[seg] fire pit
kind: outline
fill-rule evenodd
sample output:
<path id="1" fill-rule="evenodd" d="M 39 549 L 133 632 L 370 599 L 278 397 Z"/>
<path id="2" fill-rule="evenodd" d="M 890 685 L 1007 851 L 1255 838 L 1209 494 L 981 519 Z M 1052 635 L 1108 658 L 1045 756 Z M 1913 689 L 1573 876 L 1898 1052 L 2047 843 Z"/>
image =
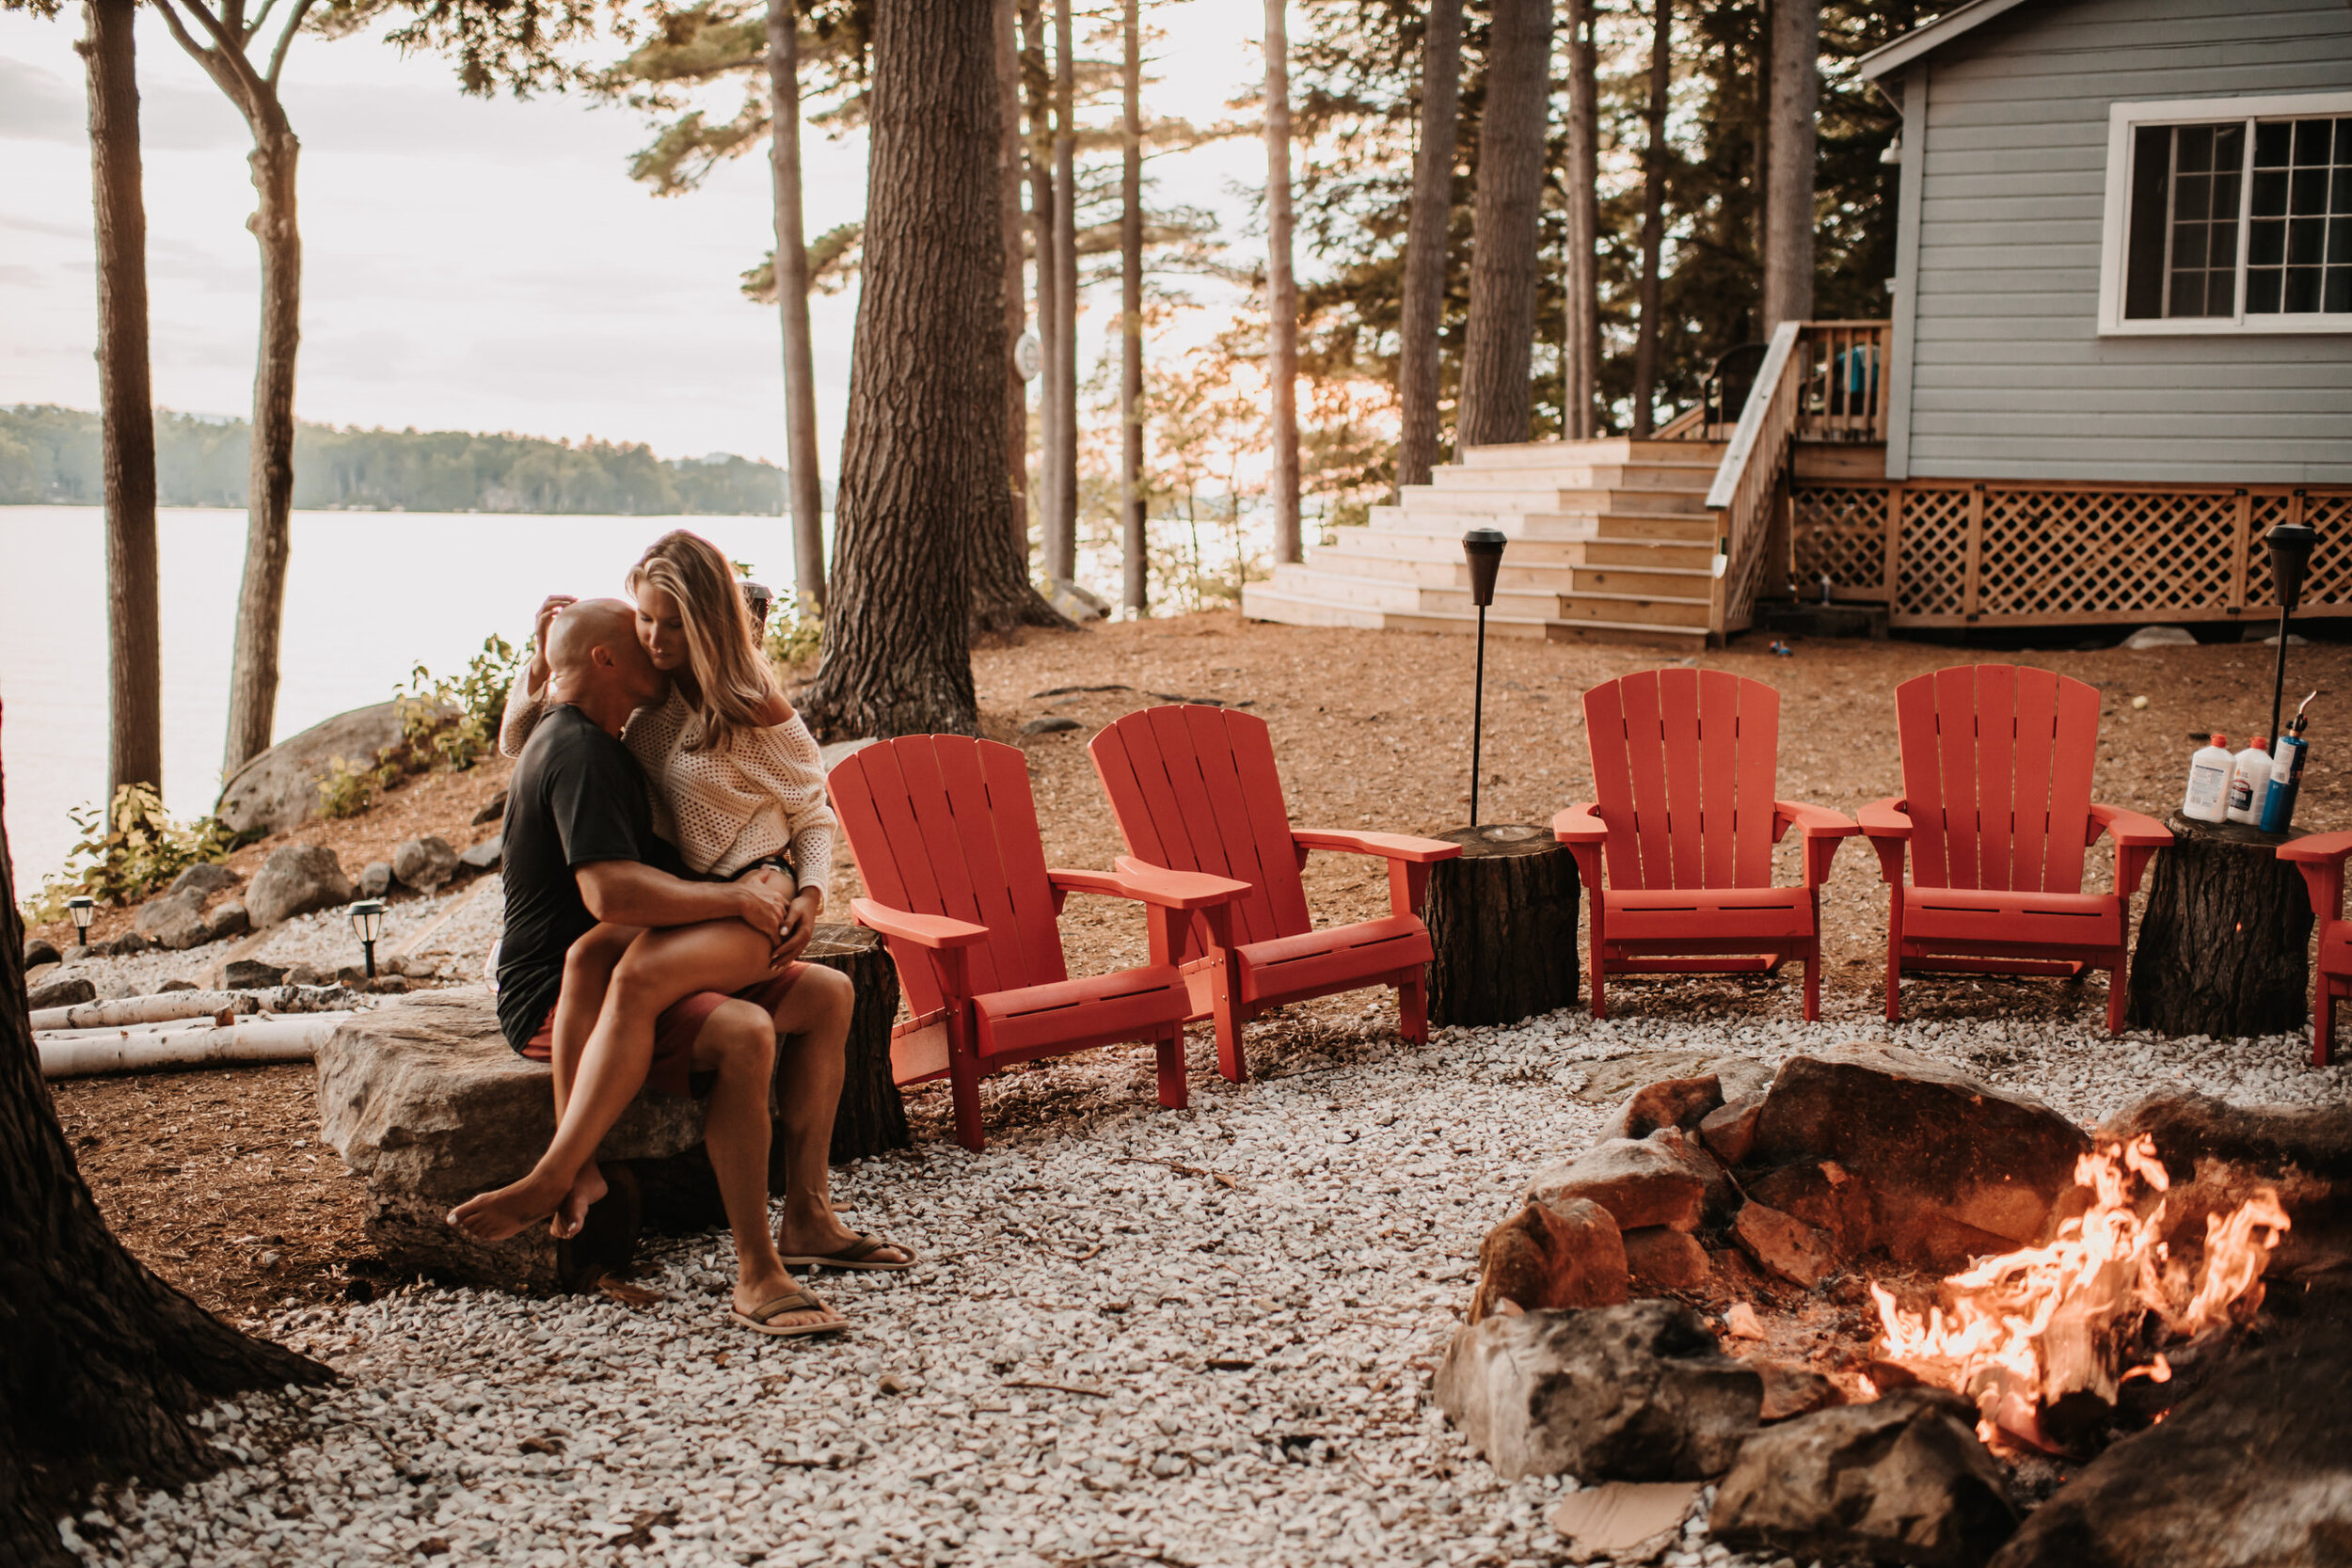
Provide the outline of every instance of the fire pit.
<path id="1" fill-rule="evenodd" d="M 1488 1234 L 1470 1318 L 1437 1375 L 1438 1402 L 1502 1475 L 1574 1472 L 1584 1483 L 1724 1480 L 1711 1526 L 1716 1540 L 1742 1549 L 1951 1565 L 2118 1561 L 2306 1561 L 2295 1553 L 2232 1557 L 2212 1544 L 2229 1533 L 2190 1521 L 2174 1531 L 2204 1551 L 2167 1557 L 2160 1519 L 2147 1555 L 2105 1558 L 2081 1542 L 2083 1512 L 2047 1506 L 2077 1479 L 2092 1493 L 2124 1453 L 2249 1350 L 2279 1338 L 2264 1301 L 2284 1275 L 2296 1307 L 2352 1265 L 2352 1114 L 2235 1109 L 2188 1095 L 2147 1100 L 2094 1138 L 2045 1106 L 1908 1052 L 1863 1046 L 1788 1058 L 1773 1072 L 1724 1060 L 1714 1073 L 1637 1088 L 1598 1147 L 1530 1180 L 1520 1212 Z M 2313 1517 L 2313 1540 L 2352 1541 L 2352 1461 L 2343 1460 Z M 2062 1548 L 2037 1547 L 2038 1510 L 2077 1531 Z M 2327 1353 L 2352 1392 L 2352 1354 Z M 2330 1407 L 2320 1418 L 2352 1429 L 2352 1410 Z"/>

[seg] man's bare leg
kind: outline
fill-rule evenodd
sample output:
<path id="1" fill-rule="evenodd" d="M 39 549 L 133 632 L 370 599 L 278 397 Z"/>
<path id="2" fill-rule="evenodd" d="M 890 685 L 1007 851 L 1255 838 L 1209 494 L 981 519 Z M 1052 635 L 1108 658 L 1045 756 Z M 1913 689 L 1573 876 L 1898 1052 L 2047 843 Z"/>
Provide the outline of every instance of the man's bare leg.
<path id="1" fill-rule="evenodd" d="M 705 1115 L 705 1142 L 738 1252 L 738 1277 L 731 1298 L 736 1311 L 746 1315 L 800 1290 L 784 1266 L 768 1221 L 768 1168 L 771 1132 L 770 1102 L 775 1064 L 776 1037 L 770 1015 L 752 1002 L 731 999 L 713 1010 L 693 1043 L 693 1069 L 718 1074 Z M 775 1327 L 846 1321 L 829 1307 L 777 1313 L 767 1321 Z"/>
<path id="2" fill-rule="evenodd" d="M 556 1125 L 562 1125 L 579 1061 L 601 1012 L 613 970 L 642 928 L 600 923 L 573 943 L 566 956 L 562 987 L 552 1021 L 550 1056 Z M 590 1207 L 605 1196 L 609 1186 L 593 1158 L 581 1166 L 550 1223 L 550 1231 L 561 1240 L 579 1235 Z"/>
<path id="3" fill-rule="evenodd" d="M 824 1257 L 850 1247 L 857 1238 L 834 1213 L 829 1196 L 829 1152 L 838 1101 L 845 1076 L 845 1045 L 854 1000 L 854 987 L 846 975 L 823 966 L 810 965 L 795 980 L 773 1014 L 778 1052 L 779 1128 L 786 1142 L 786 1188 L 779 1229 L 783 1253 L 795 1257 Z M 906 1261 L 910 1254 L 895 1246 L 883 1246 L 872 1256 L 873 1262 Z"/>
<path id="4" fill-rule="evenodd" d="M 730 993 L 760 980 L 772 963 L 768 940 L 740 920 L 726 920 L 646 931 L 636 940 L 612 973 L 602 1013 L 580 1057 L 566 1105 L 551 1144 L 528 1175 L 508 1186 L 473 1197 L 452 1212 L 451 1223 L 485 1243 L 502 1240 L 543 1216 L 553 1215 L 600 1143 L 644 1085 L 649 1069 L 660 1015 L 676 1002 L 703 990 Z"/>

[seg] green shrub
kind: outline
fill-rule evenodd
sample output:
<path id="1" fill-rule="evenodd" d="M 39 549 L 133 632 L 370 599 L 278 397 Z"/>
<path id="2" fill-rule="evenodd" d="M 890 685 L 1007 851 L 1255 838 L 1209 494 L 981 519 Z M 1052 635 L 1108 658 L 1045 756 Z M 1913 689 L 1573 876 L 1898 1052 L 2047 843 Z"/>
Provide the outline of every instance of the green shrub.
<path id="1" fill-rule="evenodd" d="M 234 836 L 212 816 L 183 824 L 168 817 L 153 789 L 134 784 L 119 790 L 107 813 L 87 805 L 70 814 L 81 836 L 61 871 L 45 879 L 39 894 L 24 902 L 21 911 L 28 922 L 47 924 L 64 919 L 66 899 L 80 895 L 116 905 L 126 904 L 168 882 L 190 864 L 225 860 L 234 845 Z"/>
<path id="2" fill-rule="evenodd" d="M 822 619 L 816 606 L 805 597 L 798 594 L 789 600 L 779 599 L 767 632 L 765 649 L 771 661 L 790 671 L 815 658 L 820 651 L 822 640 Z"/>
<path id="3" fill-rule="evenodd" d="M 402 752 L 402 746 L 383 748 L 377 766 L 362 768 L 339 755 L 331 760 L 326 773 L 317 781 L 322 815 L 334 820 L 358 816 L 373 805 L 382 790 L 397 781 L 403 769 L 398 759 L 385 754 Z"/>
<path id="4" fill-rule="evenodd" d="M 397 762 L 411 771 L 437 766 L 453 772 L 469 769 L 495 752 L 499 729 L 511 687 L 524 658 L 501 638 L 492 635 L 456 679 L 437 678 L 421 663 L 414 667 L 407 692 L 396 693 L 404 724 L 404 741 L 378 757 L 380 763 Z M 404 750 L 406 754 L 397 760 L 388 753 Z"/>

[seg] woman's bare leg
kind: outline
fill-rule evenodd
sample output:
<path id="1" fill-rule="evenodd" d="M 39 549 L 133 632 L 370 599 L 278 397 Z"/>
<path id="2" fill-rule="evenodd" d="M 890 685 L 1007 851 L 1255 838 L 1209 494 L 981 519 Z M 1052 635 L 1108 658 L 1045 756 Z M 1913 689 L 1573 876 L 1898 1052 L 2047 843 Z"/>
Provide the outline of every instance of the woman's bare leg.
<path id="1" fill-rule="evenodd" d="M 600 923 L 573 943 L 567 952 L 562 987 L 552 1021 L 550 1058 L 556 1123 L 560 1126 L 569 1101 L 571 1085 L 581 1053 L 602 1008 L 612 975 L 625 952 L 643 928 Z M 549 1229 L 561 1240 L 579 1235 L 590 1207 L 607 1194 L 608 1186 L 594 1159 L 584 1164 L 551 1221 Z"/>
<path id="2" fill-rule="evenodd" d="M 726 920 L 645 931 L 635 940 L 612 973 L 601 1014 L 581 1053 L 553 1141 L 529 1175 L 504 1188 L 478 1196 L 452 1211 L 451 1222 L 483 1241 L 499 1241 L 556 1210 L 583 1166 L 644 1085 L 650 1068 L 659 1017 L 667 1007 L 699 991 L 732 992 L 756 983 L 771 972 L 771 951 L 768 939 L 740 920 Z"/>

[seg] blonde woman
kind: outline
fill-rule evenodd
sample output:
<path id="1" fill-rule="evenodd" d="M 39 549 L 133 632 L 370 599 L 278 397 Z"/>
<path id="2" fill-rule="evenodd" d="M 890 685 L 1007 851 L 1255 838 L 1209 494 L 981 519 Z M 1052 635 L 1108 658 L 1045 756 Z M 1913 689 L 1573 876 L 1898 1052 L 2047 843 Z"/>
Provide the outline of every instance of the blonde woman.
<path id="1" fill-rule="evenodd" d="M 483 1240 L 498 1240 L 551 1212 L 556 1235 L 575 1235 L 605 1186 L 592 1153 L 649 1073 L 663 1011 L 695 992 L 735 992 L 779 978 L 790 984 L 785 1006 L 815 1026 L 786 1037 L 785 1046 L 821 1052 L 836 1091 L 851 988 L 837 972 L 794 962 L 822 911 L 835 835 L 815 740 L 775 684 L 726 559 L 701 536 L 678 530 L 655 542 L 626 579 L 640 645 L 669 684 L 666 698 L 630 717 L 622 736 L 650 783 L 657 833 L 675 847 L 687 876 L 763 882 L 790 898 L 776 943 L 741 920 L 648 930 L 600 925 L 572 946 L 558 1000 L 546 1024 L 523 1051 L 553 1064 L 559 1129 L 548 1153 L 523 1180 L 461 1205 L 452 1221 Z M 872 1269 L 907 1268 L 911 1254 L 842 1228 L 826 1200 L 826 1157 L 834 1095 L 781 1108 L 792 1148 L 782 1241 L 787 1262 Z M 502 752 L 518 755 L 540 718 L 564 695 L 540 656 L 511 696 L 500 740 Z M 558 597 L 542 606 L 540 646 L 548 622 L 571 601 Z M 573 1096 L 573 1084 L 594 1079 L 596 1094 Z"/>

